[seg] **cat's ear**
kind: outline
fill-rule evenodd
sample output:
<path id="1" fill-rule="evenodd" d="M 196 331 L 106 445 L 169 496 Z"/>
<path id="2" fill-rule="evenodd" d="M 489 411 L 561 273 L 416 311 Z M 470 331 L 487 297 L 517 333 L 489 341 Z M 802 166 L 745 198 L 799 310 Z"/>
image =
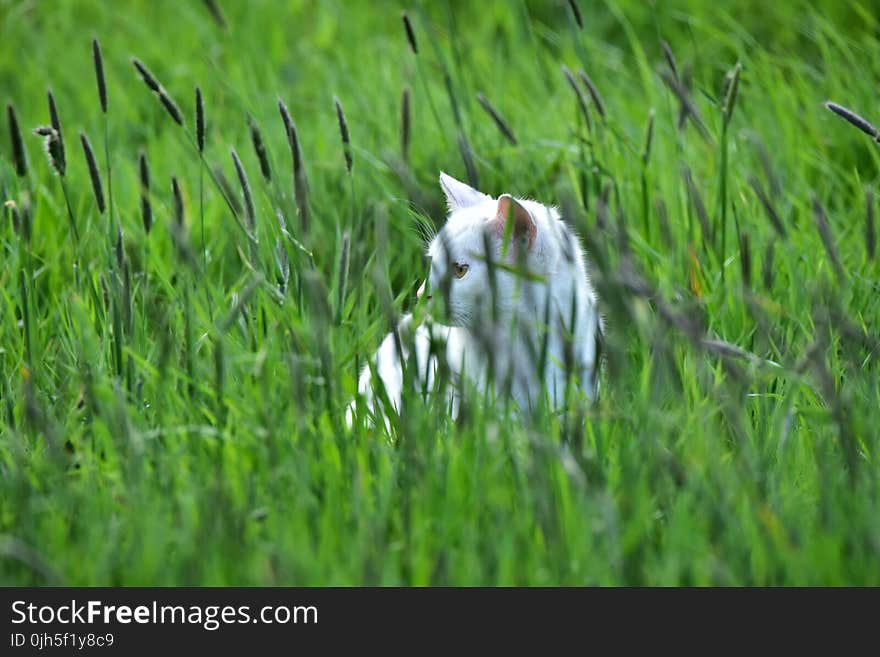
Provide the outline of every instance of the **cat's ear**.
<path id="1" fill-rule="evenodd" d="M 498 199 L 497 211 L 493 222 L 496 234 L 503 237 L 507 232 L 507 221 L 513 222 L 511 234 L 515 240 L 525 242 L 530 250 L 534 242 L 537 232 L 537 224 L 529 211 L 509 194 L 503 194 Z"/>
<path id="2" fill-rule="evenodd" d="M 447 202 L 450 212 L 454 212 L 461 209 L 466 208 L 491 199 L 491 197 L 450 176 L 442 171 L 439 178 L 440 184 L 446 196 Z"/>

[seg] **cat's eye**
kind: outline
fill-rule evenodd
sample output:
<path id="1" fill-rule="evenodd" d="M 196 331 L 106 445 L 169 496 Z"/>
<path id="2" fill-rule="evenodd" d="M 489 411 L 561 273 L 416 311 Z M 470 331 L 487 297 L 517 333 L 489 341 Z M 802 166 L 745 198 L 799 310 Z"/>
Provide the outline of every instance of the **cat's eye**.
<path id="1" fill-rule="evenodd" d="M 459 279 L 463 278 L 468 271 L 470 265 L 466 264 L 461 264 L 456 261 L 453 265 L 453 270 L 455 277 Z"/>

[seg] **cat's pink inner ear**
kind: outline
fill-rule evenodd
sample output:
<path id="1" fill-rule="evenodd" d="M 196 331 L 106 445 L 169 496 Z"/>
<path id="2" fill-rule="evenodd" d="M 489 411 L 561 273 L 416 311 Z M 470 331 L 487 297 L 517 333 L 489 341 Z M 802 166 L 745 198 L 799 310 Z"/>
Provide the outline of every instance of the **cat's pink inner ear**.
<path id="1" fill-rule="evenodd" d="M 507 193 L 499 197 L 495 220 L 496 232 L 503 237 L 508 220 L 513 222 L 512 234 L 514 239 L 526 241 L 528 248 L 531 249 L 537 234 L 537 225 L 528 210 Z"/>

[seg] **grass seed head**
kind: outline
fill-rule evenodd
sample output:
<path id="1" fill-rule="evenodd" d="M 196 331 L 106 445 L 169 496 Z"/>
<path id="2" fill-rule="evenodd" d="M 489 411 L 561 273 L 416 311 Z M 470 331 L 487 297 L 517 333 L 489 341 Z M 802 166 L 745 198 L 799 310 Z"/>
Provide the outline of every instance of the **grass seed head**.
<path id="1" fill-rule="evenodd" d="M 725 76 L 725 86 L 721 110 L 725 124 L 729 123 L 732 117 L 736 102 L 739 84 L 742 68 L 741 62 L 737 62 L 734 68 Z"/>
<path id="2" fill-rule="evenodd" d="M 708 242 L 712 240 L 712 234 L 708 214 L 703 199 L 695 182 L 690 168 L 686 165 L 682 168 L 682 173 L 690 201 L 699 221 L 704 241 Z"/>
<path id="3" fill-rule="evenodd" d="M 185 209 L 181 189 L 178 180 L 176 176 L 172 176 L 171 182 L 172 184 L 173 206 L 173 217 L 175 223 L 182 226 L 184 223 L 184 215 Z"/>
<path id="4" fill-rule="evenodd" d="M 260 165 L 261 173 L 266 182 L 271 182 L 272 174 L 269 160 L 262 135 L 257 124 L 251 116 L 248 116 L 248 126 L 254 150 Z"/>
<path id="5" fill-rule="evenodd" d="M 4 204 L 10 214 L 15 233 L 20 236 L 26 245 L 30 245 L 32 234 L 32 211 L 29 194 L 24 190 L 20 196 L 18 204 L 13 200 L 7 200 Z"/>
<path id="6" fill-rule="evenodd" d="M 139 73 L 143 81 L 149 89 L 156 93 L 160 92 L 161 86 L 158 81 L 148 68 L 136 58 L 132 58 L 132 63 Z"/>
<path id="7" fill-rule="evenodd" d="M 204 108 L 202 94 L 200 89 L 197 85 L 195 93 L 196 117 L 195 115 L 197 144 L 199 153 L 203 153 L 205 148 L 206 134 Z"/>
<path id="8" fill-rule="evenodd" d="M 410 47 L 414 54 L 418 54 L 418 50 L 417 43 L 413 28 L 408 14 L 402 13 L 402 18 L 408 43 L 409 43 Z"/>
<path id="9" fill-rule="evenodd" d="M 225 199 L 230 203 L 236 216 L 240 215 L 242 210 L 241 204 L 236 193 L 235 193 L 231 184 L 220 166 L 215 166 L 211 169 L 214 175 Z"/>
<path id="10" fill-rule="evenodd" d="M 764 190 L 759 180 L 754 176 L 749 176 L 749 183 L 755 192 L 759 199 L 771 224 L 780 237 L 786 237 L 787 233 L 784 225 L 781 220 L 779 215 L 772 201 Z"/>
<path id="11" fill-rule="evenodd" d="M 161 103 L 169 115 L 178 125 L 183 126 L 184 124 L 183 116 L 179 108 L 165 90 L 161 89 L 159 93 L 159 98 Z"/>
<path id="12" fill-rule="evenodd" d="M 581 12 L 576 0 L 568 0 L 568 4 L 572 13 L 572 15 L 579 29 L 583 29 L 584 26 L 583 19 Z"/>
<path id="13" fill-rule="evenodd" d="M 334 98 L 334 101 L 343 147 L 347 173 L 352 174 L 353 160 L 348 126 L 342 106 L 338 98 Z"/>
<path id="14" fill-rule="evenodd" d="M 517 140 L 513 132 L 508 123 L 496 108 L 495 108 L 484 94 L 478 92 L 477 100 L 480 105 L 491 118 L 499 130 L 512 145 L 517 145 Z"/>
<path id="15" fill-rule="evenodd" d="M 21 178 L 26 177 L 28 170 L 27 156 L 19 125 L 13 105 L 11 103 L 7 105 L 7 116 L 10 135 L 11 148 L 13 155 L 13 159 L 15 166 L 16 174 Z"/>
<path id="16" fill-rule="evenodd" d="M 583 84 L 588 91 L 599 115 L 602 119 L 606 119 L 606 112 L 604 103 L 599 93 L 597 88 L 591 79 L 585 71 L 579 70 L 578 74 Z"/>
<path id="17" fill-rule="evenodd" d="M 105 200 L 100 175 L 94 153 L 90 143 L 85 133 L 80 132 L 80 136 L 83 150 L 87 165 L 96 202 L 100 213 L 102 214 L 106 211 Z"/>
<path id="18" fill-rule="evenodd" d="M 876 127 L 872 125 L 869 121 L 847 108 L 829 101 L 825 103 L 825 107 L 845 120 L 869 136 L 876 141 L 880 141 L 880 133 Z"/>
<path id="19" fill-rule="evenodd" d="M 697 106 L 691 97 L 689 87 L 690 74 L 688 68 L 682 80 L 671 72 L 663 70 L 660 74 L 662 79 L 678 98 L 680 105 L 678 127 L 683 128 L 687 119 L 689 118 L 702 138 L 708 143 L 712 144 L 712 138 Z"/>
<path id="20" fill-rule="evenodd" d="M 95 37 L 92 41 L 92 50 L 96 79 L 99 100 L 102 112 L 106 115 L 108 108 L 108 102 L 102 55 L 98 40 Z"/>
<path id="21" fill-rule="evenodd" d="M 136 58 L 132 58 L 132 63 L 140 74 L 142 79 L 149 89 L 156 93 L 161 103 L 171 118 L 180 126 L 184 126 L 183 116 L 179 108 L 157 79 L 145 65 Z"/>
<path id="22" fill-rule="evenodd" d="M 256 219 L 254 202 L 249 182 L 245 171 L 237 153 L 234 148 L 231 148 L 231 155 L 241 188 L 245 211 L 245 216 L 250 239 L 256 242 Z"/>
<path id="23" fill-rule="evenodd" d="M 411 125 L 410 91 L 408 87 L 403 89 L 401 101 L 401 126 L 400 130 L 401 148 L 401 154 L 404 162 L 408 162 L 410 145 Z"/>
<path id="24" fill-rule="evenodd" d="M 838 277 L 842 279 L 844 276 L 844 272 L 835 243 L 832 236 L 823 207 L 818 198 L 814 197 L 812 205 L 814 219 L 825 249 L 827 254 Z"/>
<path id="25" fill-rule="evenodd" d="M 575 77 L 571 71 L 567 67 L 563 65 L 562 68 L 563 73 L 568 83 L 575 95 L 579 106 L 587 124 L 588 130 L 592 130 L 592 123 L 586 98 L 578 85 Z"/>
<path id="26" fill-rule="evenodd" d="M 33 130 L 35 135 L 43 137 L 43 146 L 49 161 L 51 168 L 60 176 L 64 176 L 63 160 L 61 159 L 63 154 L 59 149 L 60 141 L 58 133 L 52 126 L 39 126 Z"/>
<path id="27" fill-rule="evenodd" d="M 152 227 L 153 219 L 150 197 L 150 172 L 146 154 L 142 151 L 139 156 L 139 169 L 140 189 L 141 211 L 142 221 L 145 232 L 148 236 Z"/>
<path id="28" fill-rule="evenodd" d="M 296 126 L 285 104 L 279 98 L 278 106 L 285 128 L 292 157 L 294 178 L 294 195 L 299 214 L 302 231 L 308 233 L 310 226 L 310 213 L 308 199 L 308 187 L 303 164 L 301 148 Z"/>
<path id="29" fill-rule="evenodd" d="M 653 141 L 655 117 L 655 112 L 653 108 L 650 111 L 646 130 L 646 134 L 642 156 L 642 160 L 643 166 L 647 166 L 650 159 L 652 149 Z"/>
<path id="30" fill-rule="evenodd" d="M 49 146 L 51 156 L 54 161 L 55 170 L 63 177 L 66 171 L 66 156 L 62 130 L 53 93 L 51 89 L 47 91 L 47 95 L 51 124 L 55 134 Z"/>
<path id="31" fill-rule="evenodd" d="M 668 66 L 675 80 L 680 80 L 679 70 L 676 59 L 670 45 L 664 40 L 660 43 Z"/>
<path id="32" fill-rule="evenodd" d="M 296 127 L 285 103 L 279 98 L 278 103 L 279 111 L 283 122 L 291 153 L 295 176 L 301 167 L 301 155 Z"/>
<path id="33" fill-rule="evenodd" d="M 220 7 L 216 0 L 203 0 L 204 3 L 212 18 L 220 28 L 225 30 L 227 27 L 227 23 Z"/>

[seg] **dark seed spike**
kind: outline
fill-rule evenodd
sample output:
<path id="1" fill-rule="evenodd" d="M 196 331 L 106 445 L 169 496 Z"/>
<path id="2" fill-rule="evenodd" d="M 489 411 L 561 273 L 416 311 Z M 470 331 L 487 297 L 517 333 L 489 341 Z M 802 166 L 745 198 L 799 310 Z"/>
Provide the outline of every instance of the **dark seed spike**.
<path id="1" fill-rule="evenodd" d="M 517 145 L 517 141 L 515 136 L 509 125 L 505 119 L 491 103 L 485 95 L 478 93 L 477 98 L 479 104 L 487 113 L 492 119 L 499 130 L 512 145 Z"/>
<path id="2" fill-rule="evenodd" d="M 766 193 L 758 180 L 755 176 L 749 176 L 749 183 L 755 192 L 764 209 L 766 214 L 772 225 L 780 237 L 786 237 L 786 230 L 771 200 Z"/>
<path id="3" fill-rule="evenodd" d="M 203 0 L 206 7 L 214 20 L 220 28 L 225 30 L 227 28 L 227 24 L 222 12 L 216 0 Z"/>
<path id="4" fill-rule="evenodd" d="M 563 73 L 571 88 L 575 94 L 578 104 L 587 124 L 588 130 L 592 130 L 592 124 L 586 99 L 576 81 L 575 77 L 567 67 L 563 65 L 562 68 Z"/>
<path id="5" fill-rule="evenodd" d="M 401 152 L 404 162 L 408 162 L 409 157 L 410 137 L 411 128 L 410 91 L 407 87 L 403 89 L 401 103 Z"/>
<path id="6" fill-rule="evenodd" d="M 479 178 L 471 147 L 466 137 L 463 133 L 459 133 L 457 140 L 459 150 L 463 160 L 469 183 L 473 187 L 477 189 L 480 187 Z"/>
<path id="7" fill-rule="evenodd" d="M 692 173 L 689 167 L 685 165 L 683 168 L 683 175 L 690 200 L 699 221 L 704 242 L 710 241 L 712 237 L 708 215 L 701 195 L 693 179 Z"/>
<path id="8" fill-rule="evenodd" d="M 204 152 L 206 137 L 205 120 L 203 100 L 200 88 L 197 85 L 195 92 L 196 114 L 195 116 L 196 126 L 197 146 L 200 154 Z"/>
<path id="9" fill-rule="evenodd" d="M 170 116 L 178 125 L 183 126 L 184 124 L 183 116 L 179 108 L 163 87 L 145 65 L 136 58 L 132 58 L 132 62 L 134 66 L 140 74 L 142 79 L 147 86 L 158 95 L 160 101 Z"/>
<path id="10" fill-rule="evenodd" d="M 288 254 L 281 239 L 277 239 L 274 253 L 276 265 L 278 269 L 278 276 L 277 276 L 279 292 L 284 296 L 288 289 L 290 277 L 290 264 Z"/>
<path id="11" fill-rule="evenodd" d="M 181 189 L 178 180 L 176 176 L 172 176 L 171 183 L 172 181 L 173 205 L 174 212 L 173 216 L 174 220 L 177 225 L 182 226 L 184 222 L 184 204 Z"/>
<path id="12" fill-rule="evenodd" d="M 227 200 L 231 206 L 236 216 L 240 216 L 242 209 L 238 196 L 234 191 L 221 166 L 213 166 L 212 171 L 222 191 L 223 195 Z"/>
<path id="13" fill-rule="evenodd" d="M 161 86 L 158 81 L 144 64 L 136 58 L 132 58 L 132 63 L 140 74 L 143 81 L 151 90 L 157 93 L 161 90 Z"/>
<path id="14" fill-rule="evenodd" d="M 406 34 L 407 39 L 409 43 L 410 47 L 414 54 L 418 54 L 418 49 L 414 31 L 409 17 L 406 13 L 402 13 L 402 18 Z"/>
<path id="15" fill-rule="evenodd" d="M 32 215 L 32 210 L 30 200 L 28 194 L 22 194 L 20 209 L 21 225 L 21 231 L 26 244 L 30 244 L 32 235 L 33 220 Z"/>
<path id="16" fill-rule="evenodd" d="M 250 135 L 254 150 L 260 165 L 261 173 L 266 182 L 271 182 L 272 174 L 267 152 L 265 146 L 261 133 L 258 126 L 252 117 L 248 115 L 247 119 Z"/>
<path id="17" fill-rule="evenodd" d="M 86 161 L 97 206 L 102 215 L 106 209 L 101 179 L 93 150 L 87 136 L 81 132 L 80 135 L 82 146 Z"/>
<path id="18" fill-rule="evenodd" d="M 750 138 L 756 149 L 759 161 L 763 170 L 765 178 L 767 179 L 770 192 L 774 198 L 778 198 L 782 193 L 782 186 L 780 181 L 774 170 L 769 154 L 763 142 L 757 134 L 753 134 Z"/>
<path id="19" fill-rule="evenodd" d="M 655 114 L 654 109 L 651 109 L 649 114 L 648 123 L 646 131 L 645 143 L 642 156 L 642 160 L 644 167 L 649 163 L 652 147 L 654 130 Z"/>
<path id="20" fill-rule="evenodd" d="M 874 215 L 874 195 L 872 190 L 868 189 L 865 194 L 866 210 L 866 219 L 865 236 L 867 256 L 872 262 L 876 255 L 876 239 Z"/>
<path id="21" fill-rule="evenodd" d="M 40 136 L 44 138 L 43 145 L 52 168 L 58 175 L 63 177 L 64 173 L 61 167 L 58 133 L 52 126 L 39 126 L 33 130 L 35 135 Z"/>
<path id="22" fill-rule="evenodd" d="M 675 80 L 680 80 L 679 69 L 674 55 L 669 44 L 665 40 L 661 40 L 661 47 L 670 70 Z"/>
<path id="23" fill-rule="evenodd" d="M 23 194 L 20 200 L 20 206 L 14 200 L 8 200 L 3 204 L 8 210 L 11 216 L 14 232 L 18 235 L 22 237 L 25 244 L 30 244 L 32 233 L 32 223 L 31 208 L 29 198 L 27 194 Z"/>
<path id="24" fill-rule="evenodd" d="M 582 15 L 579 7 L 577 4 L 576 0 L 568 0 L 568 3 L 573 15 L 575 21 L 579 29 L 583 29 L 584 25 Z"/>
<path id="25" fill-rule="evenodd" d="M 596 87 L 591 79 L 585 71 L 579 69 L 578 74 L 583 84 L 588 91 L 598 113 L 603 119 L 606 117 L 606 113 L 604 103 Z"/>
<path id="26" fill-rule="evenodd" d="M 712 139 L 699 110 L 693 101 L 691 97 L 686 84 L 667 71 L 661 71 L 661 77 L 667 85 L 677 96 L 681 105 L 679 127 L 683 127 L 683 122 L 686 118 L 690 118 L 702 138 L 707 142 L 712 143 Z"/>
<path id="27" fill-rule="evenodd" d="M 149 234 L 152 226 L 153 220 L 150 198 L 150 173 L 147 159 L 145 153 L 141 152 L 139 158 L 140 186 L 141 210 L 143 226 L 146 234 Z"/>
<path id="28" fill-rule="evenodd" d="M 21 219 L 17 205 L 14 201 L 9 200 L 4 203 L 4 206 L 10 215 L 12 222 L 14 233 L 20 235 L 21 233 L 21 228 L 22 224 Z"/>
<path id="29" fill-rule="evenodd" d="M 107 312 L 110 308 L 110 294 L 105 275 L 102 273 L 99 278 L 100 284 L 102 291 L 102 299 L 104 303 L 104 308 Z"/>
<path id="30" fill-rule="evenodd" d="M 831 233 L 824 210 L 818 198 L 814 197 L 812 206 L 815 222 L 825 249 L 839 278 L 844 278 L 844 271 L 840 261 L 838 252 Z"/>
<path id="31" fill-rule="evenodd" d="M 349 131 L 344 111 L 338 98 L 334 98 L 334 102 L 344 151 L 344 155 L 348 174 L 352 174 L 353 161 Z"/>
<path id="32" fill-rule="evenodd" d="M 285 104 L 279 98 L 278 107 L 284 123 L 293 162 L 294 176 L 294 187 L 295 199 L 299 214 L 303 232 L 308 232 L 310 224 L 310 215 L 308 201 L 308 191 L 306 175 L 303 166 L 301 148 L 295 123 L 291 117 Z"/>
<path id="33" fill-rule="evenodd" d="M 184 124 L 183 116 L 178 106 L 174 102 L 164 89 L 160 89 L 159 96 L 160 101 L 170 116 L 178 125 L 183 126 Z"/>
<path id="34" fill-rule="evenodd" d="M 686 65 L 682 73 L 680 84 L 683 90 L 689 95 L 692 88 L 692 68 L 690 65 Z M 680 131 L 684 128 L 690 114 L 689 105 L 684 102 L 680 102 L 679 112 L 676 125 Z M 663 74 L 661 73 L 661 78 Z"/>
<path id="35" fill-rule="evenodd" d="M 845 120 L 875 140 L 877 140 L 880 135 L 877 128 L 864 118 L 847 108 L 829 101 L 825 103 L 825 107 Z"/>
<path id="36" fill-rule="evenodd" d="M 298 149 L 293 147 L 299 143 L 296 140 L 294 123 L 284 102 L 279 97 L 278 102 L 278 107 L 285 129 L 293 160 L 294 171 L 298 170 L 300 163 Z"/>
<path id="37" fill-rule="evenodd" d="M 241 188 L 245 211 L 245 217 L 250 235 L 251 239 L 256 240 L 256 216 L 254 203 L 248 179 L 238 155 L 234 148 L 231 148 L 231 155 Z"/>
<path id="38" fill-rule="evenodd" d="M 66 170 L 66 157 L 62 131 L 61 126 L 53 93 L 50 88 L 47 92 L 48 104 L 51 124 L 56 133 L 53 140 L 55 153 L 54 156 L 56 168 L 60 175 L 64 177 Z"/>
<path id="39" fill-rule="evenodd" d="M 106 84 L 104 73 L 103 61 L 100 46 L 97 38 L 93 38 L 92 45 L 92 49 L 97 86 L 98 94 L 102 112 L 106 114 L 108 110 L 108 104 Z"/>
<path id="40" fill-rule="evenodd" d="M 737 62 L 735 66 L 725 78 L 725 92 L 723 98 L 722 108 L 721 108 L 725 123 L 729 123 L 732 117 L 736 102 L 738 92 L 739 80 L 741 75 L 742 67 L 741 62 Z"/>
<path id="41" fill-rule="evenodd" d="M 19 125 L 13 105 L 11 103 L 7 105 L 7 115 L 10 134 L 11 147 L 17 175 L 22 178 L 26 176 L 28 171 L 27 156 Z"/>

